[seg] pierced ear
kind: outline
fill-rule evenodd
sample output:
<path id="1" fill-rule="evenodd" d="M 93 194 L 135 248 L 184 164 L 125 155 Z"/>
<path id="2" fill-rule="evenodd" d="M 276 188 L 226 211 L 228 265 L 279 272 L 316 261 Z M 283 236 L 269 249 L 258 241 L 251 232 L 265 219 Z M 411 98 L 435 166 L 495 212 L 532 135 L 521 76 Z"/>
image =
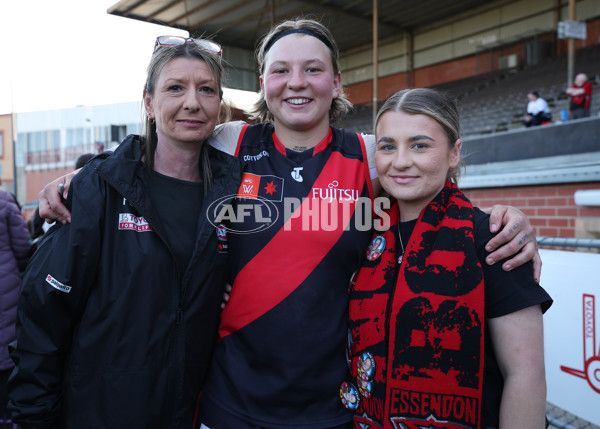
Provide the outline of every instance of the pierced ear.
<path id="1" fill-rule="evenodd" d="M 154 112 L 152 104 L 152 96 L 146 92 L 144 92 L 144 98 L 143 96 L 144 102 L 144 106 L 147 116 L 151 119 L 155 118 L 154 117 Z"/>

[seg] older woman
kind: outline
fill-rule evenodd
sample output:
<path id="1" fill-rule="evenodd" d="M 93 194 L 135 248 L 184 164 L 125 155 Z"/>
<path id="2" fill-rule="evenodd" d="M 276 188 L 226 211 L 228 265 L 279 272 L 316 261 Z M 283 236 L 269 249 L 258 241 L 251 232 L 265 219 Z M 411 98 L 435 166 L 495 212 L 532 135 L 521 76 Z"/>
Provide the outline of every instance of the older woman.
<path id="1" fill-rule="evenodd" d="M 29 265 L 19 303 L 16 344 L 12 355 L 17 365 L 10 379 L 10 404 L 14 421 L 24 428 L 191 428 L 195 406 L 205 376 L 215 340 L 227 256 L 212 223 L 204 216 L 207 206 L 225 196 L 235 194 L 240 182 L 241 167 L 237 159 L 211 148 L 206 142 L 218 121 L 221 106 L 223 75 L 219 46 L 209 41 L 159 36 L 149 65 L 143 100 L 146 114 L 146 136 L 128 136 L 111 156 L 100 156 L 90 162 L 73 181 L 69 196 L 74 222 L 51 229 Z"/>

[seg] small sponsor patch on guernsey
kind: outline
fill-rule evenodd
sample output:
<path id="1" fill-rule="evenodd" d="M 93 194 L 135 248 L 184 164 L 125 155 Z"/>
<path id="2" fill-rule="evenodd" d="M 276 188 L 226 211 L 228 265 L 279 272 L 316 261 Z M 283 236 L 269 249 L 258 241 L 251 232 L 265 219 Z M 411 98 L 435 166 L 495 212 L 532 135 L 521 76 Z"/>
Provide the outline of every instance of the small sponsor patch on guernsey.
<path id="1" fill-rule="evenodd" d="M 64 284 L 60 282 L 53 277 L 49 274 L 48 274 L 46 278 L 46 282 L 48 283 L 53 287 L 58 290 L 65 293 L 70 293 L 72 287 Z"/>

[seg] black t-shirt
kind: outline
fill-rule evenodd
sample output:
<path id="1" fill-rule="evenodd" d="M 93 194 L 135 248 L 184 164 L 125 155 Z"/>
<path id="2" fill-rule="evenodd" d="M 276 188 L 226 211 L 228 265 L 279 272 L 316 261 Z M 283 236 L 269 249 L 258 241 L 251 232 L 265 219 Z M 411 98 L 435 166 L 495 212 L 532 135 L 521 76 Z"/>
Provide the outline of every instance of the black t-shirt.
<path id="1" fill-rule="evenodd" d="M 180 277 L 183 275 L 191 258 L 196 242 L 196 230 L 202 206 L 204 193 L 204 185 L 200 182 L 190 182 L 177 179 L 154 172 L 151 178 L 150 197 L 159 215 L 167 234 L 166 239 L 175 256 Z"/>
<path id="2" fill-rule="evenodd" d="M 491 266 L 486 263 L 485 258 L 490 254 L 485 249 L 485 244 L 496 235 L 489 231 L 489 216 L 476 207 L 475 211 L 474 222 L 474 236 L 478 257 L 484 273 L 485 289 L 485 311 L 487 319 L 498 317 L 535 305 L 541 305 L 543 313 L 551 306 L 552 300 L 545 290 L 533 280 L 533 265 L 531 261 L 506 273 L 502 268 L 502 261 L 498 262 Z M 496 360 L 487 323 L 485 327 L 484 352 L 484 370 L 482 408 L 482 427 L 499 427 L 499 410 L 504 381 Z M 399 224 L 403 243 L 408 243 L 417 221 L 417 219 Z M 401 246 L 397 246 L 398 256 L 402 253 Z"/>

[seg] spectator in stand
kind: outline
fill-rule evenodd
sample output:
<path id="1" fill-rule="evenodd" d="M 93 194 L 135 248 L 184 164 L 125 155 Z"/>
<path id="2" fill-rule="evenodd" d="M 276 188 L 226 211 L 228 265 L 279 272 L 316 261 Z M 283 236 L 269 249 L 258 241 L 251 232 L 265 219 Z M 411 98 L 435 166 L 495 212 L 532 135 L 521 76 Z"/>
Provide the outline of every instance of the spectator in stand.
<path id="1" fill-rule="evenodd" d="M 0 189 L 0 333 L 0 429 L 9 429 L 13 426 L 9 419 L 6 406 L 8 401 L 6 383 L 14 365 L 8 353 L 8 344 L 15 340 L 15 325 L 18 294 L 21 281 L 18 261 L 26 258 L 29 253 L 29 233 L 25 221 L 13 196 L 8 192 Z"/>
<path id="2" fill-rule="evenodd" d="M 588 79 L 587 74 L 581 73 L 575 77 L 574 84 L 565 91 L 570 98 L 570 104 L 569 109 L 571 113 L 571 119 L 576 119 L 588 117 L 590 116 L 590 108 L 592 92 L 592 86 Z"/>
<path id="3" fill-rule="evenodd" d="M 528 93 L 528 97 L 529 101 L 527 107 L 527 114 L 524 121 L 525 126 L 528 127 L 541 125 L 546 122 L 551 122 L 552 118 L 551 112 L 547 102 L 542 98 L 538 95 L 540 94 L 536 91 L 532 91 Z"/>

